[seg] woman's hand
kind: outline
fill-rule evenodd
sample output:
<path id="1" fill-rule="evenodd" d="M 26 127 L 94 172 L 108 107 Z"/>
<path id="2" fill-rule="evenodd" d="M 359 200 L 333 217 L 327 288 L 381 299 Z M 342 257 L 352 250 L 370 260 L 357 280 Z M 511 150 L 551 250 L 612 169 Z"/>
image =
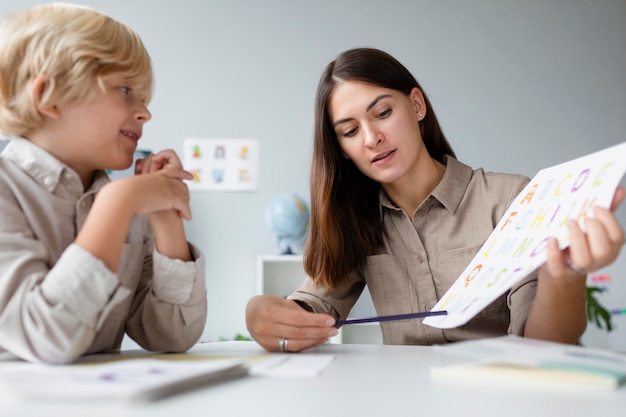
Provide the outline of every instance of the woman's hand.
<path id="1" fill-rule="evenodd" d="M 298 352 L 327 342 L 329 337 L 337 335 L 338 329 L 334 327 L 335 319 L 329 315 L 313 313 L 306 311 L 293 301 L 270 295 L 254 296 L 248 303 L 246 309 L 246 321 L 247 327 L 253 339 L 269 352 L 281 352 L 281 338 L 287 339 L 285 351 Z"/>
<path id="2" fill-rule="evenodd" d="M 625 198 L 626 191 L 621 186 L 616 190 L 610 209 L 595 207 L 593 211 L 594 216 L 584 219 L 585 233 L 574 219 L 567 224 L 570 235 L 570 247 L 560 250 L 556 239 L 551 239 L 548 245 L 547 260 L 539 269 L 537 293 L 527 319 L 524 336 L 566 343 L 576 343 L 587 327 L 586 302 L 586 288 L 587 274 L 610 264 L 616 259 L 624 243 L 624 232 L 613 212 Z"/>
<path id="3" fill-rule="evenodd" d="M 570 220 L 568 227 L 571 243 L 568 249 L 563 251 L 555 250 L 554 244 L 549 247 L 547 261 L 544 267 L 544 273 L 556 279 L 573 279 L 585 277 L 587 273 L 595 271 L 615 261 L 624 243 L 624 232 L 613 213 L 624 199 L 626 192 L 623 187 L 617 187 L 610 209 L 594 207 L 593 212 L 594 216 L 585 218 L 584 223 L 586 231 L 585 233 L 575 220 Z"/>

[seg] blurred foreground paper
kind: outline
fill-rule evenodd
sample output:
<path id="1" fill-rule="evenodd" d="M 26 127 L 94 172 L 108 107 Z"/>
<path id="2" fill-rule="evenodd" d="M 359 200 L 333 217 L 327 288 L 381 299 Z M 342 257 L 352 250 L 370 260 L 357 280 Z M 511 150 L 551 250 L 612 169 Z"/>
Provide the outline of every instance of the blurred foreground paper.
<path id="1" fill-rule="evenodd" d="M 422 323 L 439 328 L 453 328 L 463 325 L 497 298 L 545 262 L 547 256 L 546 247 L 549 238 L 556 237 L 562 250 L 570 244 L 566 223 L 571 219 L 578 220 L 584 230 L 583 219 L 592 216 L 592 206 L 610 207 L 614 193 L 626 169 L 626 142 L 618 145 L 539 171 L 511 205 L 475 257 L 434 307 L 433 311 L 447 310 L 447 316 L 427 317 Z"/>
<path id="2" fill-rule="evenodd" d="M 246 375 L 247 367 L 243 361 L 235 359 L 212 359 L 200 360 L 189 355 L 187 360 L 176 360 L 153 358 L 127 359 L 68 365 L 48 365 L 23 362 L 3 369 L 0 379 L 0 384 L 6 393 L 10 392 L 22 398 L 46 400 L 151 400 L 167 396 L 206 384 Z"/>
<path id="3" fill-rule="evenodd" d="M 434 381 L 458 384 L 490 384 L 500 389 L 526 387 L 537 389 L 552 388 L 556 389 L 609 390 L 616 389 L 626 384 L 626 356 L 614 352 L 511 336 L 498 337 L 460 342 L 433 347 L 438 351 L 467 359 L 459 364 L 435 366 L 431 368 L 431 376 Z"/>

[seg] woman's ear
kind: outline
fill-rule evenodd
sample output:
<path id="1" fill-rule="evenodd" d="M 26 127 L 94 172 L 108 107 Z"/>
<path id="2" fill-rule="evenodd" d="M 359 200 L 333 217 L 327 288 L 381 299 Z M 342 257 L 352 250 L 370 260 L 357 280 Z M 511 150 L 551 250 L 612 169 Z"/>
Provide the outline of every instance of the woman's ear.
<path id="1" fill-rule="evenodd" d="M 49 117 L 54 118 L 58 117 L 59 113 L 57 106 L 43 103 L 43 98 L 50 84 L 50 80 L 48 76 L 44 74 L 40 74 L 33 81 L 31 91 L 33 102 L 38 112 L 45 116 Z"/>
<path id="2" fill-rule="evenodd" d="M 419 121 L 423 120 L 426 114 L 427 109 L 424 97 L 422 92 L 419 88 L 415 87 L 411 90 L 409 97 L 413 105 Z"/>

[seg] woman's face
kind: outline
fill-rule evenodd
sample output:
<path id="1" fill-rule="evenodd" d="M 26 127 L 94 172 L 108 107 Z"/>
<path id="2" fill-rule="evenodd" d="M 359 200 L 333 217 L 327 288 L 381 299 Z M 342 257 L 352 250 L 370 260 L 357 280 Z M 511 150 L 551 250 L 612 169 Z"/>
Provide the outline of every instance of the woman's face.
<path id="1" fill-rule="evenodd" d="M 409 176 L 416 171 L 421 158 L 430 158 L 423 143 L 418 121 L 423 119 L 427 111 L 422 93 L 418 88 L 414 88 L 408 97 L 399 91 L 357 81 L 348 81 L 337 85 L 330 97 L 328 109 L 331 122 L 335 131 L 344 157 L 351 159 L 362 173 L 381 184 L 391 184 Z"/>

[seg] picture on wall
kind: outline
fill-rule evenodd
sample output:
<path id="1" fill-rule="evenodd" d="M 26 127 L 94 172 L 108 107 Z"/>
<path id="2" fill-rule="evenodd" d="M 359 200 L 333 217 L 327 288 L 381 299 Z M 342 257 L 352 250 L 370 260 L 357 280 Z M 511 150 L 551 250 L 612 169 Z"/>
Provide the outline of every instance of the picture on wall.
<path id="1" fill-rule="evenodd" d="M 255 191 L 258 187 L 259 159 L 259 145 L 257 139 L 200 138 L 185 138 L 184 142 L 183 159 L 184 168 L 193 174 L 194 178 L 188 182 L 189 190 L 194 191 Z"/>

